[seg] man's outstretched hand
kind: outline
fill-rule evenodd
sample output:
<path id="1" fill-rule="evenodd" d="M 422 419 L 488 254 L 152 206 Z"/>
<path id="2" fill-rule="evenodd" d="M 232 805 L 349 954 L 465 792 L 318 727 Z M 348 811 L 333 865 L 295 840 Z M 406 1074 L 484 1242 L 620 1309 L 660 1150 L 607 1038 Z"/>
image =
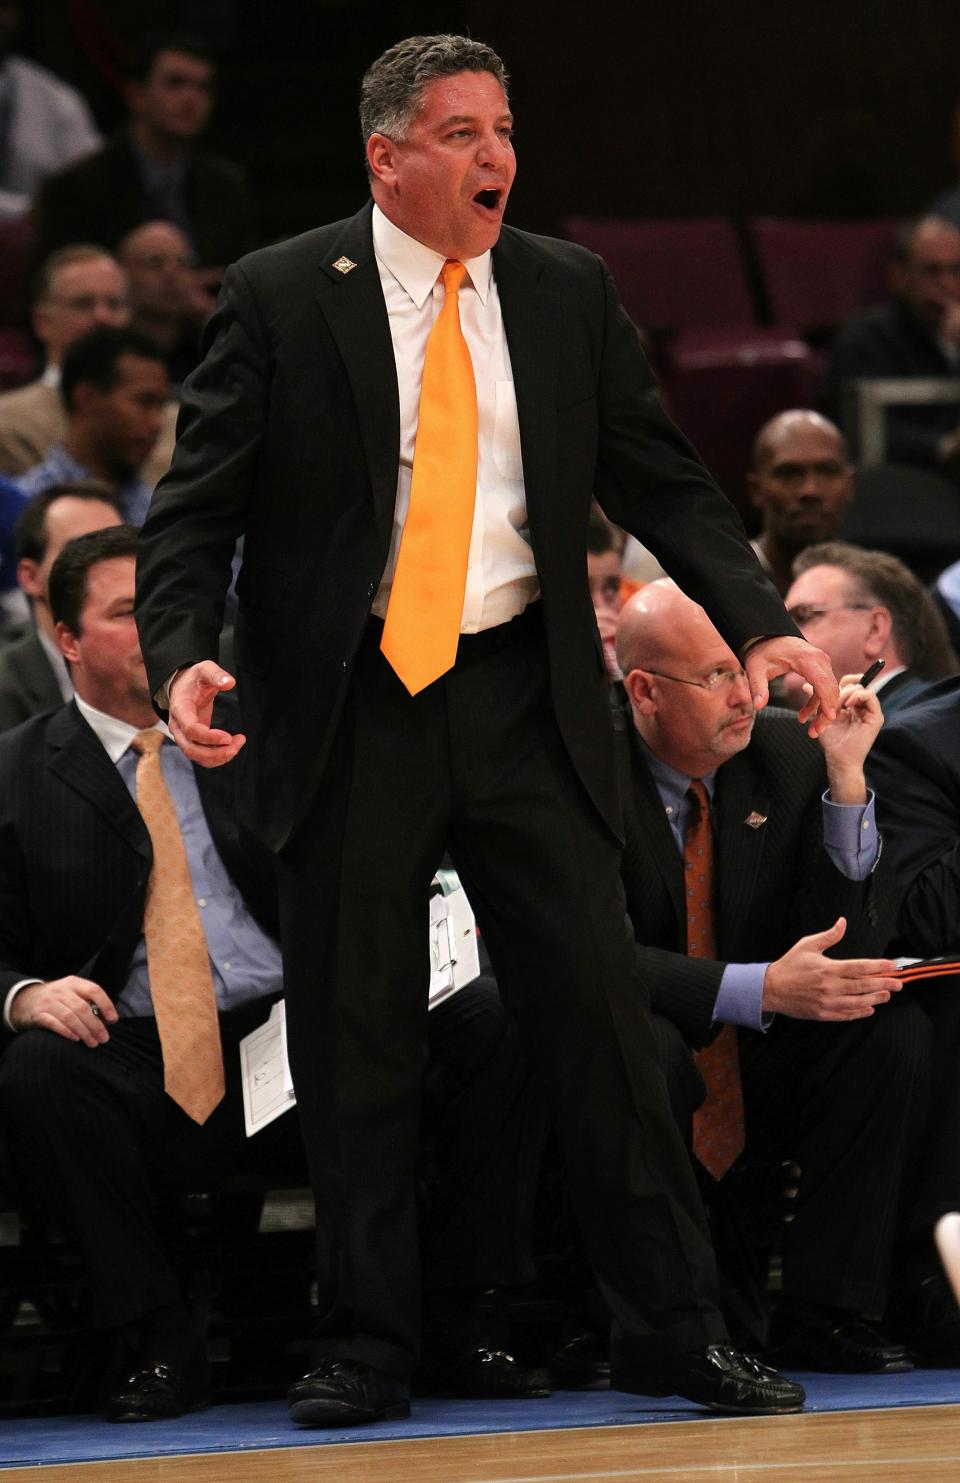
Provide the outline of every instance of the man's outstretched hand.
<path id="1" fill-rule="evenodd" d="M 798 719 L 807 726 L 810 737 L 817 737 L 836 717 L 839 704 L 839 689 L 829 661 L 824 653 L 801 638 L 787 635 L 763 639 L 750 648 L 743 662 L 756 709 L 760 709 L 768 702 L 769 681 L 783 674 L 796 673 L 811 686 L 811 694 L 799 713 Z"/>
<path id="2" fill-rule="evenodd" d="M 169 724 L 174 740 L 190 760 L 206 767 L 217 767 L 231 761 L 246 742 L 243 734 L 233 734 L 211 726 L 213 704 L 218 695 L 234 688 L 236 680 L 214 661 L 201 661 L 177 672 L 169 686 Z"/>

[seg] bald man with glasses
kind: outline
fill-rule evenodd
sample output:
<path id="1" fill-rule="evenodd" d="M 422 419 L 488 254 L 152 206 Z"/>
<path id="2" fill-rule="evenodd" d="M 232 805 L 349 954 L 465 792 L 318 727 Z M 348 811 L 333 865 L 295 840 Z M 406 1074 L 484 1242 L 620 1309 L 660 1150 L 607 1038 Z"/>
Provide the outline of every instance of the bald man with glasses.
<path id="1" fill-rule="evenodd" d="M 909 1354 L 863 1317 L 884 1313 L 901 1185 L 919 1122 L 929 1047 L 925 1028 L 910 1001 L 897 995 L 888 960 L 879 958 L 891 930 L 893 900 L 862 768 L 883 719 L 873 693 L 847 684 L 839 717 L 814 743 L 785 713 L 755 713 L 743 667 L 701 609 L 667 580 L 651 583 L 625 605 L 618 626 L 618 656 L 629 706 L 617 716 L 627 838 L 622 870 L 641 974 L 649 990 L 672 1106 L 693 1154 L 701 1149 L 701 1132 L 726 1120 L 727 1160 L 702 1152 L 712 1178 L 722 1179 L 739 1158 L 798 1161 L 802 1170 L 795 1220 L 786 1228 L 782 1297 L 771 1322 L 771 1349 L 788 1364 L 870 1372 L 910 1368 Z M 716 1060 L 721 1044 L 729 1044 L 726 1087 L 717 1083 Z"/>

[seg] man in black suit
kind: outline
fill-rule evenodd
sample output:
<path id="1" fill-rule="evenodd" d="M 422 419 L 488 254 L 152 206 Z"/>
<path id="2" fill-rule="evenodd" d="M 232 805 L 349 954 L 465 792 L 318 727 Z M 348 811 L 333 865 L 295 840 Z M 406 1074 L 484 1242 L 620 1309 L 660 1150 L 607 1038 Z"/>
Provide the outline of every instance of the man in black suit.
<path id="1" fill-rule="evenodd" d="M 173 222 L 192 243 L 200 268 L 208 271 L 211 283 L 218 282 L 224 267 L 255 244 L 253 201 L 243 173 L 236 164 L 199 147 L 196 142 L 206 127 L 213 107 L 215 78 L 213 62 L 203 43 L 186 34 L 173 33 L 150 37 L 137 51 L 128 85 L 129 124 L 94 152 L 44 181 L 37 203 L 38 234 L 37 257 L 41 262 L 54 250 L 78 242 L 98 242 L 113 251 L 132 229 L 156 218 Z"/>
<path id="2" fill-rule="evenodd" d="M 50 575 L 51 606 L 76 687 L 75 702 L 13 731 L 0 744 L 0 994 L 6 1032 L 17 1032 L 0 1059 L 0 1111 L 14 1164 L 30 1203 L 76 1235 L 86 1262 L 97 1327 L 124 1331 L 135 1352 L 126 1378 L 118 1377 L 105 1403 L 110 1420 L 147 1420 L 173 1416 L 203 1396 L 206 1375 L 202 1336 L 192 1331 L 152 1206 L 159 1189 L 212 1189 L 231 1171 L 304 1181 L 305 1171 L 296 1120 L 288 1116 L 245 1139 L 239 1080 L 238 1040 L 264 1022 L 282 984 L 272 855 L 235 823 L 234 775 L 194 768 L 172 744 L 163 749 L 162 770 L 181 828 L 215 986 L 227 1095 L 200 1126 L 164 1092 L 164 1069 L 154 1013 L 152 961 L 143 923 L 153 845 L 137 806 L 137 760 L 130 745 L 138 730 L 156 727 L 133 617 L 135 531 L 122 526 L 84 535 L 67 546 Z M 443 1336 L 445 1394 L 544 1394 L 545 1378 L 518 1365 L 489 1339 L 472 1299 L 493 1285 L 529 1282 L 530 1171 L 542 1138 L 523 1044 L 488 977 L 465 986 L 430 1013 L 423 1178 L 431 1194 L 427 1252 L 433 1308 L 443 1312 L 450 1330 Z"/>
<path id="3" fill-rule="evenodd" d="M 892 949 L 911 957 L 954 955 L 960 948 L 960 680 L 954 676 L 929 689 L 885 726 L 867 766 L 870 780 L 877 792 L 880 821 L 896 884 L 898 904 Z M 908 991 L 931 1024 L 935 1051 L 931 1076 L 930 1133 L 918 1155 L 911 1212 L 906 1223 L 907 1247 L 902 1265 L 898 1319 L 911 1346 L 929 1363 L 960 1365 L 960 1315 L 941 1268 L 930 1234 L 938 1217 L 960 1207 L 957 1150 L 960 1139 L 960 1101 L 957 1072 L 960 1050 L 960 980 L 954 976 L 909 985 Z"/>
<path id="4" fill-rule="evenodd" d="M 702 595 L 739 651 L 759 638 L 747 661 L 760 700 L 772 675 L 800 666 L 830 711 L 837 693 L 820 654 L 801 643 L 755 563 L 735 515 L 660 409 L 651 375 L 603 264 L 582 249 L 500 227 L 515 168 L 503 65 L 490 49 L 463 37 L 414 37 L 390 49 L 365 75 L 360 109 L 374 208 L 251 257 L 230 272 L 206 337 L 206 358 L 185 387 L 176 466 L 159 491 L 141 540 L 138 614 L 152 686 L 188 756 L 214 766 L 231 760 L 249 737 L 242 815 L 278 853 L 293 1068 L 318 1201 L 331 1215 L 319 1251 L 327 1298 L 315 1369 L 290 1393 L 293 1418 L 320 1426 L 404 1413 L 417 1341 L 412 1171 L 425 966 L 419 924 L 431 870 L 448 841 L 501 979 L 530 1020 L 565 1150 L 588 1249 L 615 1316 L 613 1382 L 642 1391 L 678 1391 L 733 1409 L 796 1409 L 801 1392 L 730 1350 L 715 1302 L 715 1269 L 695 1188 L 664 1098 L 647 1025 L 637 1017 L 633 961 L 618 878 L 619 811 L 603 665 L 586 579 L 584 549 L 591 493 Z M 455 295 L 456 335 L 467 344 L 476 395 L 442 422 L 450 436 L 477 418 L 472 535 L 457 578 L 463 595 L 446 670 L 414 695 L 380 650 L 412 491 L 424 352 L 445 293 Z M 212 697 L 235 682 L 210 661 L 234 541 L 245 532 L 237 644 L 244 736 L 210 726 Z M 440 618 L 423 620 L 417 638 L 431 639 Z M 425 564 L 446 579 L 447 559 Z"/>
<path id="5" fill-rule="evenodd" d="M 675 1114 L 689 1142 L 692 1116 L 704 1099 L 704 1082 L 690 1052 L 714 1042 L 724 1024 L 738 1025 L 747 1157 L 797 1161 L 802 1171 L 793 1220 L 785 1229 L 782 1296 L 772 1322 L 771 1348 L 778 1361 L 838 1370 L 885 1371 L 911 1367 L 905 1350 L 863 1318 L 884 1313 L 897 1224 L 924 1102 L 930 1052 L 928 1028 L 907 995 L 891 1000 L 890 963 L 877 958 L 889 935 L 895 905 L 863 776 L 863 761 L 883 719 L 872 693 L 848 686 L 840 716 L 813 744 L 784 712 L 755 716 L 739 662 L 701 610 L 668 581 L 647 585 L 622 611 L 618 634 L 618 655 L 631 708 L 620 717 L 627 839 L 622 868 L 642 978 L 648 983 Z M 688 957 L 684 848 L 693 810 L 687 791 L 696 778 L 707 788 L 714 849 L 714 954 Z"/>
<path id="6" fill-rule="evenodd" d="M 36 495 L 24 506 L 15 528 L 18 585 L 29 601 L 31 624 L 23 634 L 0 649 L 0 731 L 8 730 L 34 715 L 56 708 L 73 694 L 68 670 L 56 641 L 47 588 L 51 567 L 66 542 L 87 532 L 122 523 L 112 490 L 92 482 L 54 485 Z"/>
<path id="7" fill-rule="evenodd" d="M 891 298 L 885 303 L 859 312 L 843 325 L 834 344 L 823 394 L 823 408 L 852 441 L 857 428 L 852 426 L 845 401 L 846 385 L 858 379 L 891 378 L 941 378 L 956 375 L 960 364 L 960 229 L 932 216 L 909 223 L 899 234 L 890 273 Z M 960 445 L 960 424 L 955 403 L 891 407 L 886 414 L 888 462 L 939 468 L 955 476 Z"/>

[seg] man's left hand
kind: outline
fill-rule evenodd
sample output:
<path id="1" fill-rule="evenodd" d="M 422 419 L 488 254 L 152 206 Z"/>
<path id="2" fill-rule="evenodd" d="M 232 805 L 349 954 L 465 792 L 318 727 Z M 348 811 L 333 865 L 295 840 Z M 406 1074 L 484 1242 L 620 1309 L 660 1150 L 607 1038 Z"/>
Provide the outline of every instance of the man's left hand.
<path id="1" fill-rule="evenodd" d="M 840 706 L 836 720 L 825 728 L 818 739 L 825 757 L 832 802 L 861 804 L 866 801 L 866 787 L 863 770 L 865 760 L 883 723 L 882 709 L 876 693 L 860 685 L 856 675 L 847 675 L 840 681 Z"/>
<path id="2" fill-rule="evenodd" d="M 756 710 L 767 704 L 769 693 L 769 681 L 781 675 L 795 672 L 810 685 L 810 693 L 797 719 L 806 724 L 810 737 L 818 737 L 836 717 L 839 704 L 838 686 L 828 659 L 824 653 L 798 637 L 786 635 L 762 639 L 750 648 L 743 662 Z"/>

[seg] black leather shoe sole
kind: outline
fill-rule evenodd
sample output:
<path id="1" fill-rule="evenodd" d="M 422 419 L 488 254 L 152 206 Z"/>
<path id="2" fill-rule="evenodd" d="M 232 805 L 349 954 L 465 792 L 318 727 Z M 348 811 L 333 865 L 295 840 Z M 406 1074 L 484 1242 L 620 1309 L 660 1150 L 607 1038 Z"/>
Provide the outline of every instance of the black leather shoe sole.
<path id="1" fill-rule="evenodd" d="M 288 1407 L 290 1419 L 297 1424 L 318 1427 L 325 1427 L 359 1425 L 381 1420 L 401 1420 L 410 1416 L 410 1401 L 399 1401 L 378 1409 L 369 1408 L 331 1398 L 306 1398 L 291 1400 Z"/>
<path id="2" fill-rule="evenodd" d="M 613 1374 L 610 1383 L 611 1389 L 656 1398 L 663 1398 L 676 1395 L 715 1411 L 723 1413 L 754 1416 L 793 1414 L 802 1410 L 806 1395 L 798 1385 L 795 1389 L 800 1395 L 793 1394 L 767 1398 L 726 1399 L 699 1393 L 692 1387 L 681 1389 L 664 1383 L 632 1376 L 628 1378 Z"/>

